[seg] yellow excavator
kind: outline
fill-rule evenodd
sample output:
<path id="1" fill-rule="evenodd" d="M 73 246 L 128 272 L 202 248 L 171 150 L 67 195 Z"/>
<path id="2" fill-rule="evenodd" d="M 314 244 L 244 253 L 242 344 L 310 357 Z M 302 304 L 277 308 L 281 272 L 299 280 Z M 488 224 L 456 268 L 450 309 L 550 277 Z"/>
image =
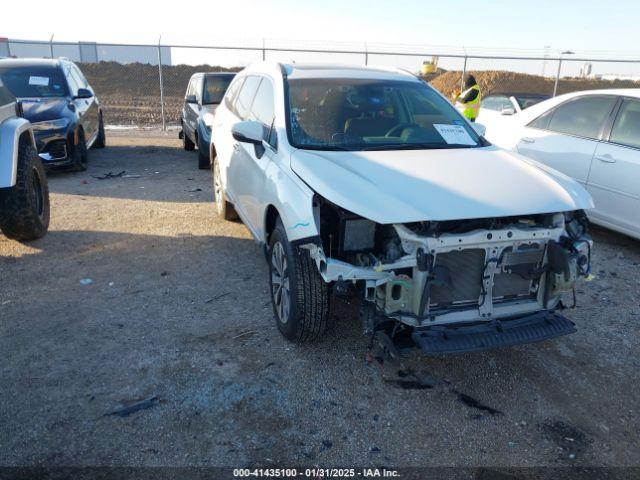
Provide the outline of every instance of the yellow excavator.
<path id="1" fill-rule="evenodd" d="M 432 74 L 437 72 L 438 65 L 438 61 L 439 57 L 437 56 L 433 56 L 430 61 L 424 61 L 422 65 L 421 71 L 421 75 L 427 75 Z"/>

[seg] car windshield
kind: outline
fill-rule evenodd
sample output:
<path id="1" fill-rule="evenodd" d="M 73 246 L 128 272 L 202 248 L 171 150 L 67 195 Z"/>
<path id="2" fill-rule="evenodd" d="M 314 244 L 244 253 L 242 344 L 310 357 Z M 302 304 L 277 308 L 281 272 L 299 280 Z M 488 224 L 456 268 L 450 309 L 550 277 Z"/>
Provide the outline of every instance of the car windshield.
<path id="1" fill-rule="evenodd" d="M 289 79 L 288 108 L 290 143 L 297 148 L 325 150 L 385 150 L 477 147 L 482 144 L 479 137 L 452 105 L 426 84 L 415 81 L 396 81 L 361 79 L 342 79 Z"/>
<path id="2" fill-rule="evenodd" d="M 15 97 L 22 98 L 45 97 L 64 97 L 68 95 L 68 91 L 66 82 L 62 73 L 58 68 L 52 67 L 0 67 L 0 78 L 4 84 L 12 93 Z"/>
<path id="3" fill-rule="evenodd" d="M 205 80 L 203 96 L 203 104 L 219 104 L 222 100 L 227 89 L 234 77 L 230 75 L 218 76 L 205 76 Z"/>
<path id="4" fill-rule="evenodd" d="M 549 98 L 549 96 L 541 95 L 534 95 L 530 96 L 524 95 L 518 95 L 514 97 L 522 110 L 526 109 L 540 102 Z"/>

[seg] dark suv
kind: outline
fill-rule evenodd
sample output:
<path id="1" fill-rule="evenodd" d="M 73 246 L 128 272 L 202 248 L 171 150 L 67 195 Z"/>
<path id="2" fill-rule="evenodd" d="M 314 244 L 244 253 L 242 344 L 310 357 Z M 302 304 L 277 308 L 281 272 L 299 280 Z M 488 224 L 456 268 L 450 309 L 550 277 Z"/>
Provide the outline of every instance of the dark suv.
<path id="1" fill-rule="evenodd" d="M 105 147 L 105 138 L 102 107 L 85 77 L 73 62 L 63 59 L 2 59 L 0 63 L 0 78 L 4 84 L 22 104 L 25 118 L 32 123 L 37 149 L 45 167 L 71 167 L 79 171 L 85 170 L 88 158 L 87 150 L 91 147 L 100 148 Z"/>
<path id="2" fill-rule="evenodd" d="M 200 169 L 210 169 L 209 149 L 213 116 L 235 74 L 227 72 L 218 72 L 216 73 L 196 73 L 191 78 L 185 95 L 185 99 L 181 117 L 181 128 L 180 136 L 183 140 L 184 150 L 193 150 L 197 144 L 198 150 L 198 165 Z"/>

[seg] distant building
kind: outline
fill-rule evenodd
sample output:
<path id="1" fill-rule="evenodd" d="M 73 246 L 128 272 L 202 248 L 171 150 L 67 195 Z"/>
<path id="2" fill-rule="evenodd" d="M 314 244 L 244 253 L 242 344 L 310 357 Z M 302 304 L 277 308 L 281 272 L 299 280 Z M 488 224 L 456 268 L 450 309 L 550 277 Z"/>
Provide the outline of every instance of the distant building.
<path id="1" fill-rule="evenodd" d="M 37 58 L 66 57 L 73 61 L 93 63 L 101 61 L 111 61 L 124 64 L 133 63 L 139 63 L 157 65 L 159 61 L 159 49 L 162 65 L 172 65 L 171 47 L 143 46 L 128 46 L 101 44 L 94 42 L 62 43 L 39 41 L 12 40 L 0 37 L 0 57 L 14 56 L 19 58 L 26 57 Z"/>

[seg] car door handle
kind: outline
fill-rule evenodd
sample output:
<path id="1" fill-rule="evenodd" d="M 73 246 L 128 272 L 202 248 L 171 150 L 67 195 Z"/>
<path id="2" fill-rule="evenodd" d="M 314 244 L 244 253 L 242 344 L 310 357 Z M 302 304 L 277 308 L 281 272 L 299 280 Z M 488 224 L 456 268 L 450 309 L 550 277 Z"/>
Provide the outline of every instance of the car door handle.
<path id="1" fill-rule="evenodd" d="M 233 149 L 236 151 L 239 151 L 240 147 L 238 143 L 237 143 L 233 145 Z"/>
<path id="2" fill-rule="evenodd" d="M 603 155 L 599 155 L 595 156 L 596 159 L 602 162 L 607 163 L 616 163 L 616 159 L 614 158 L 609 154 L 605 154 Z"/>
<path id="3" fill-rule="evenodd" d="M 526 143 L 535 143 L 536 140 L 533 138 L 528 137 L 524 137 L 520 140 Z"/>

